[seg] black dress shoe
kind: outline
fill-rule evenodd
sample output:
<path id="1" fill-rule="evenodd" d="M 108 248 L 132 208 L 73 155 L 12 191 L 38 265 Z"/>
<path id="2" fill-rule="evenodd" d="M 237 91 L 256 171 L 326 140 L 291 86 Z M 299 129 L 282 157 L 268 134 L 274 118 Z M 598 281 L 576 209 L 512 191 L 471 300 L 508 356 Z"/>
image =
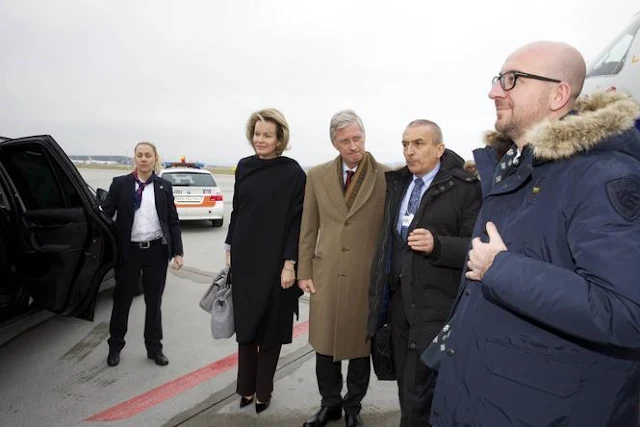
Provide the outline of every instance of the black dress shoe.
<path id="1" fill-rule="evenodd" d="M 258 412 L 258 414 L 262 412 L 268 408 L 270 404 L 270 401 L 259 403 L 256 400 L 255 409 L 257 414 Z"/>
<path id="2" fill-rule="evenodd" d="M 159 353 L 148 353 L 148 358 L 154 360 L 155 363 L 160 366 L 165 366 L 169 364 L 169 360 L 167 358 L 162 352 L 157 352 Z"/>
<path id="3" fill-rule="evenodd" d="M 118 352 L 109 352 L 107 359 L 107 364 L 112 367 L 118 365 L 120 361 L 120 353 Z"/>
<path id="4" fill-rule="evenodd" d="M 240 401 L 240 408 L 243 408 L 249 405 L 253 402 L 254 398 L 252 397 L 248 399 L 243 396 Z"/>
<path id="5" fill-rule="evenodd" d="M 352 415 L 346 414 L 345 413 L 345 417 L 346 427 L 363 427 L 364 425 L 361 418 L 359 414 Z"/>
<path id="6" fill-rule="evenodd" d="M 303 427 L 324 427 L 328 421 L 332 421 L 340 419 L 342 416 L 342 410 L 341 406 L 335 406 L 333 407 L 323 407 L 312 417 L 307 420 L 303 425 Z"/>

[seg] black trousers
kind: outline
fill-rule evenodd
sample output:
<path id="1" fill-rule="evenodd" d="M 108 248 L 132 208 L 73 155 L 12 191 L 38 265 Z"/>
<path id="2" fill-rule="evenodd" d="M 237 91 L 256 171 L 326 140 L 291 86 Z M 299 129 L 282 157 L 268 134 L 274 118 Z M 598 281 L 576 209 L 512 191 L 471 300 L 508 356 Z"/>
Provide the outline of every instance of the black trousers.
<path id="1" fill-rule="evenodd" d="M 142 249 L 139 244 L 131 243 L 131 249 L 128 257 L 116 271 L 116 283 L 113 300 L 113 308 L 111 316 L 109 345 L 110 351 L 120 351 L 125 345 L 125 336 L 127 332 L 130 308 L 142 273 L 142 285 L 146 307 L 144 335 L 145 345 L 148 353 L 154 353 L 162 351 L 162 329 L 161 304 L 166 278 L 168 263 L 168 248 L 159 239 L 151 243 L 150 248 Z"/>
<path id="2" fill-rule="evenodd" d="M 343 399 L 341 393 L 343 384 L 342 373 L 342 361 L 333 362 L 333 356 L 328 356 L 316 353 L 316 374 L 320 393 L 322 397 L 321 405 L 324 407 L 342 406 L 346 414 L 355 415 L 359 413 L 361 409 L 361 402 L 365 395 L 368 388 L 370 377 L 370 357 L 352 359 L 348 360 L 347 392 Z"/>
<path id="3" fill-rule="evenodd" d="M 251 396 L 255 393 L 257 401 L 266 402 L 270 401 L 274 383 L 274 377 L 282 345 L 266 348 L 262 348 L 254 344 L 239 344 L 238 357 L 237 394 L 244 396 Z"/>
<path id="4" fill-rule="evenodd" d="M 402 413 L 400 427 L 430 426 L 429 421 L 435 385 L 436 373 L 429 368 L 420 360 L 420 356 L 425 349 L 409 349 L 409 325 L 403 305 L 401 290 L 399 289 L 393 293 L 391 305 L 391 321 L 394 361 L 397 378 L 400 404 Z"/>

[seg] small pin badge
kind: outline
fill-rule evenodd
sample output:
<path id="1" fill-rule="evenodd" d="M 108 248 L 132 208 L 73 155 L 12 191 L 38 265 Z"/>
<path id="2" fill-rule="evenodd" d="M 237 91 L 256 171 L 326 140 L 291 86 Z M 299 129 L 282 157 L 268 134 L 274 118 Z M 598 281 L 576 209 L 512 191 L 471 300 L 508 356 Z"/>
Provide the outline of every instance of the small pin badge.
<path id="1" fill-rule="evenodd" d="M 536 200 L 540 192 L 543 183 L 546 178 L 544 177 L 540 177 L 534 184 L 531 191 L 530 200 L 532 201 Z"/>

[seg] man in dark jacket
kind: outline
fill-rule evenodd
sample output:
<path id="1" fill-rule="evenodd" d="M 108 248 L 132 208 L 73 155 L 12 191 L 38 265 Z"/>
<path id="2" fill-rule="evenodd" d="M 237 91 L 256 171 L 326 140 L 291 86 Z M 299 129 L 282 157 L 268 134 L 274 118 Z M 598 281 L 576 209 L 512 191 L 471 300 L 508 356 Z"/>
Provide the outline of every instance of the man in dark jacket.
<path id="1" fill-rule="evenodd" d="M 453 314 L 440 366 L 431 415 L 433 426 L 636 426 L 638 422 L 638 398 L 640 391 L 640 188 L 640 136 L 633 123 L 640 112 L 637 104 L 624 94 L 600 93 L 578 100 L 585 74 L 585 63 L 577 49 L 562 43 L 538 42 L 524 46 L 508 57 L 488 96 L 496 103 L 496 132 L 489 135 L 487 148 L 476 150 L 475 155 L 483 189 L 483 206 L 476 225 L 467 267 Z M 494 156 L 505 145 L 510 147 L 501 159 Z"/>
<path id="2" fill-rule="evenodd" d="M 426 120 L 415 120 L 409 124 L 403 134 L 402 145 L 407 167 L 386 173 L 387 186 L 383 232 L 373 267 L 370 294 L 369 336 L 373 336 L 380 325 L 390 319 L 393 341 L 392 349 L 402 413 L 401 427 L 428 425 L 433 388 L 432 371 L 420 361 L 419 356 L 444 325 L 456 295 L 472 231 L 481 203 L 481 189 L 477 178 L 463 170 L 464 160 L 451 150 L 445 149 L 440 128 L 436 123 Z"/>

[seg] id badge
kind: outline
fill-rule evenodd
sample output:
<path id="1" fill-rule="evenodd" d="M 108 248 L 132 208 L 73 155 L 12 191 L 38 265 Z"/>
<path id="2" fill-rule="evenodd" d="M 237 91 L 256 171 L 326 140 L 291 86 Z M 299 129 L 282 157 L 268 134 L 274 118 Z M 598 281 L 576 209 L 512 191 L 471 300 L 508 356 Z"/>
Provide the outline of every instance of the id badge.
<path id="1" fill-rule="evenodd" d="M 410 214 L 408 215 L 404 215 L 402 219 L 402 227 L 409 227 L 414 218 L 414 214 Z"/>

